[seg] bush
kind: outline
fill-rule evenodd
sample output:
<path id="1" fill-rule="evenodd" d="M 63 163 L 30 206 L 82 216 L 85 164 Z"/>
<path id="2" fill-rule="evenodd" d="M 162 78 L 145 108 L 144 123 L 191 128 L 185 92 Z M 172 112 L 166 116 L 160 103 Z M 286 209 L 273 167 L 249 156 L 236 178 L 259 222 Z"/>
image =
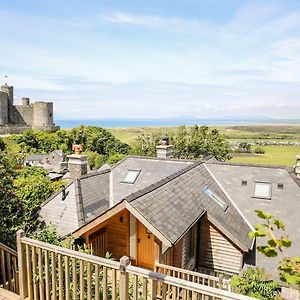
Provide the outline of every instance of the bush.
<path id="1" fill-rule="evenodd" d="M 259 154 L 265 154 L 265 149 L 261 147 L 257 147 L 254 149 L 254 153 Z"/>
<path id="2" fill-rule="evenodd" d="M 268 300 L 279 299 L 280 293 L 280 288 L 279 283 L 270 279 L 268 275 L 265 273 L 264 269 L 256 268 L 256 269 L 249 267 L 240 276 L 236 275 L 232 275 L 231 284 L 235 292 L 252 297 L 259 299 Z"/>

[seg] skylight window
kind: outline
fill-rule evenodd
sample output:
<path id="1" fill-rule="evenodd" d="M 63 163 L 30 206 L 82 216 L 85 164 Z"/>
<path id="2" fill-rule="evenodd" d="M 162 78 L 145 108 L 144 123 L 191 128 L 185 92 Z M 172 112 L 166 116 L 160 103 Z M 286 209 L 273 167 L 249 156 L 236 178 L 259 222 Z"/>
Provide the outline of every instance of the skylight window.
<path id="1" fill-rule="evenodd" d="M 254 197 L 258 198 L 267 199 L 271 199 L 271 183 L 269 182 L 261 182 L 257 181 L 256 180 L 255 185 Z"/>
<path id="2" fill-rule="evenodd" d="M 123 183 L 127 183 L 134 184 L 136 180 L 139 175 L 141 170 L 128 170 L 127 174 L 125 176 L 122 181 Z"/>
<path id="3" fill-rule="evenodd" d="M 216 203 L 223 208 L 224 211 L 226 211 L 229 206 L 217 195 L 211 190 L 210 191 L 209 187 L 205 187 L 203 190 L 204 193 L 212 199 Z"/>

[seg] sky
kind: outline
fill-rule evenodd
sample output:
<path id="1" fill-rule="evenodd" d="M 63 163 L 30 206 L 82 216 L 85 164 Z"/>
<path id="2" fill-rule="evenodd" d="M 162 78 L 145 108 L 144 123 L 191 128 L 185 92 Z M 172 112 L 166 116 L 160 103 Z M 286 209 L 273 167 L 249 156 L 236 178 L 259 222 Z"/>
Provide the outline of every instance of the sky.
<path id="1" fill-rule="evenodd" d="M 100 0 L 0 0 L 0 83 L 7 82 L 15 87 L 15 103 L 19 102 L 22 97 L 27 96 L 34 100 L 53 101 L 56 119 L 109 119 L 214 118 L 272 118 L 287 119 L 300 118 L 300 0 L 283 1 L 269 0 L 248 1 L 238 0 Z"/>

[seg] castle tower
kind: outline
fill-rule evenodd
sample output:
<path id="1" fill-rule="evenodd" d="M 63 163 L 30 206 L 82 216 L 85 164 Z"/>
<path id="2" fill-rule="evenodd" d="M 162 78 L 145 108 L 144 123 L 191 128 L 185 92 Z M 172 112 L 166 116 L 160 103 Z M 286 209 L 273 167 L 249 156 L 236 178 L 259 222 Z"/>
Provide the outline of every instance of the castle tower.
<path id="1" fill-rule="evenodd" d="M 22 106 L 29 106 L 30 104 L 30 99 L 26 97 L 22 97 Z"/>
<path id="2" fill-rule="evenodd" d="M 6 82 L 4 86 L 3 84 L 1 87 L 1 91 L 5 92 L 8 96 L 8 105 L 11 106 L 14 104 L 14 99 L 13 86 L 6 85 L 8 84 Z"/>
<path id="3" fill-rule="evenodd" d="M 35 102 L 33 105 L 33 127 L 37 128 L 47 126 L 53 126 L 53 102 Z"/>
<path id="4" fill-rule="evenodd" d="M 4 92 L 0 91 L 0 126 L 7 125 L 8 123 L 8 95 Z"/>

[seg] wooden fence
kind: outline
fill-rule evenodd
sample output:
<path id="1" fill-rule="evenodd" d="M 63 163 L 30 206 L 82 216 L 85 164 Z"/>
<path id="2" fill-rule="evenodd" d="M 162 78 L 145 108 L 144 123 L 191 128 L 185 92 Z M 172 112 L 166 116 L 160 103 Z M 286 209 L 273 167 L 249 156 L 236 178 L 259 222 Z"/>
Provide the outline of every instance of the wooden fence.
<path id="1" fill-rule="evenodd" d="M 158 263 L 155 263 L 155 271 L 159 273 L 186 280 L 191 282 L 198 283 L 208 286 L 221 289 L 224 290 L 231 291 L 230 279 L 225 279 L 221 273 L 218 277 L 205 274 L 197 272 L 186 270 L 181 268 L 177 268 L 172 266 L 167 265 Z"/>
<path id="2" fill-rule="evenodd" d="M 19 284 L 17 268 L 17 252 L 13 250 L 5 245 L 1 243 L 0 244 L 0 287 L 13 292 L 15 293 L 19 293 Z"/>
<path id="3" fill-rule="evenodd" d="M 212 287 L 163 274 L 132 266 L 128 257 L 123 257 L 119 262 L 55 246 L 37 241 L 24 237 L 22 232 L 18 232 L 17 237 L 20 286 L 20 292 L 21 300 L 26 298 L 35 300 L 78 299 L 82 300 L 117 299 L 125 300 L 130 299 L 136 300 L 141 299 L 163 299 L 193 300 L 208 299 L 241 300 L 252 300 L 254 299 L 224 290 Z"/>

